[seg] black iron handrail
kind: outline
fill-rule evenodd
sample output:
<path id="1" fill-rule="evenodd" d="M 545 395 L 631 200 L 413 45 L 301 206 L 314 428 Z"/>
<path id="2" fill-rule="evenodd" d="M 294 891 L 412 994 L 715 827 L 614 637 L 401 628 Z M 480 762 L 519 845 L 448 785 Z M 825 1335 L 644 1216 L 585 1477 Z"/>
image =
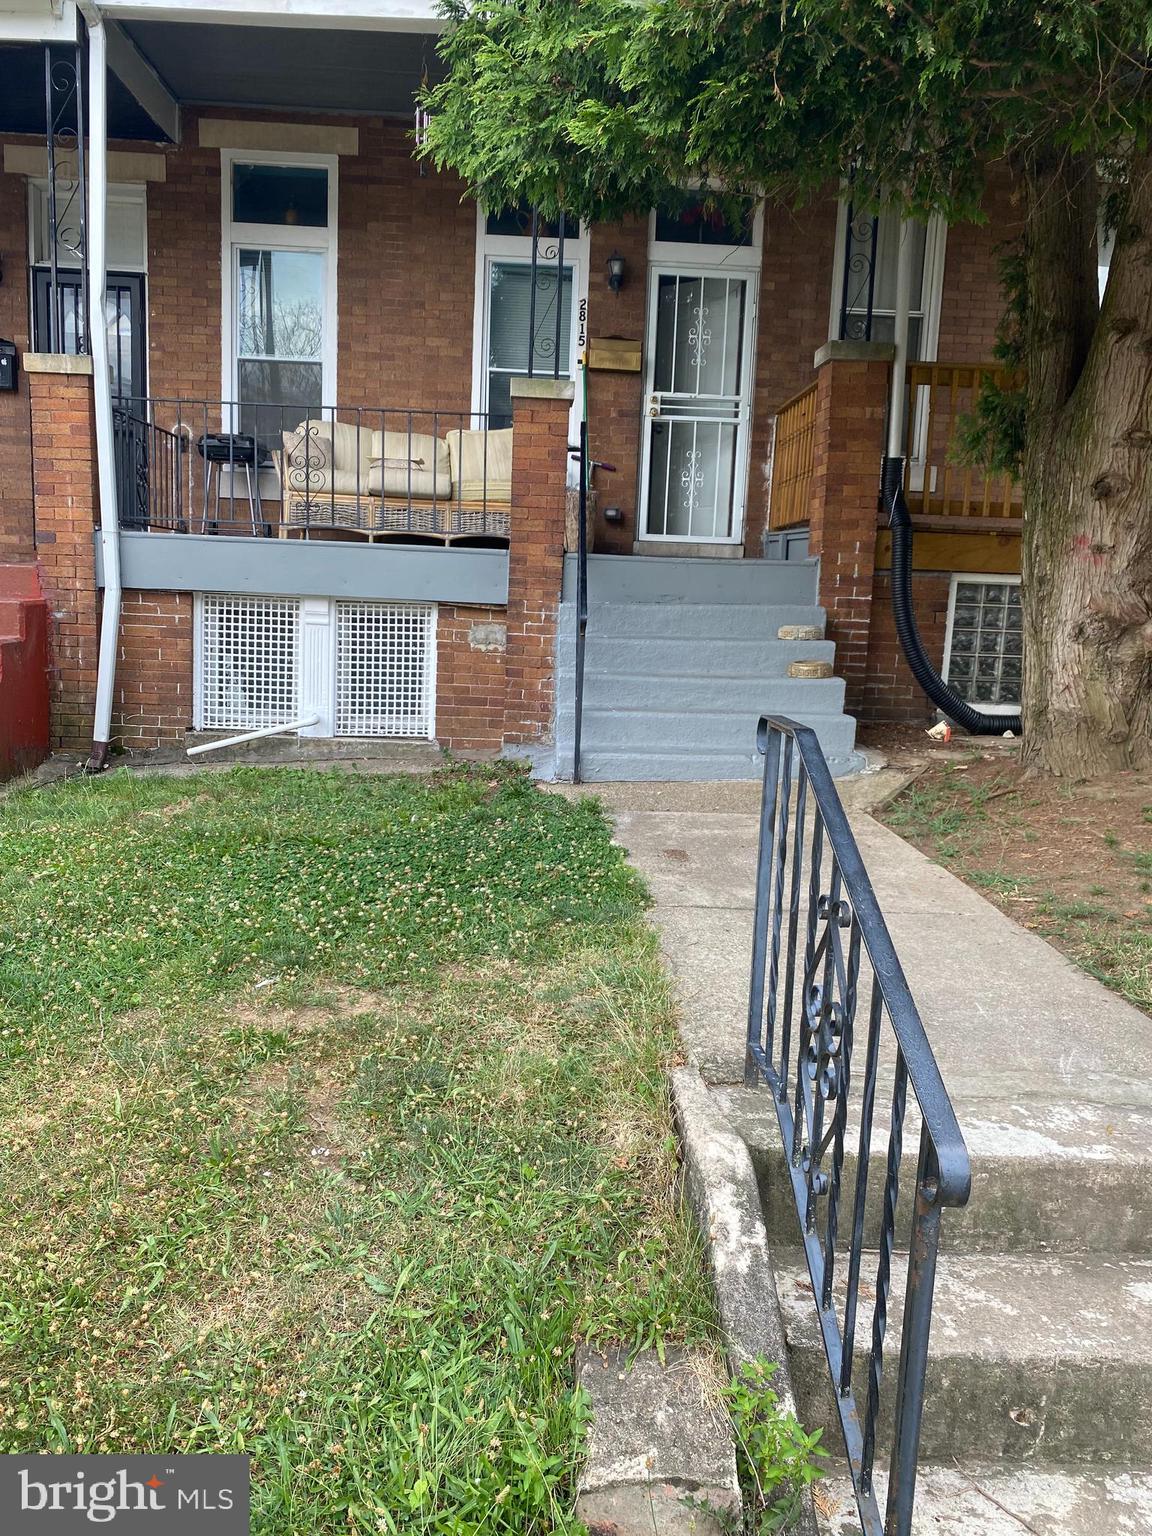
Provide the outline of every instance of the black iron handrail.
<path id="1" fill-rule="evenodd" d="M 966 1203 L 972 1183 L 968 1155 L 952 1106 L 815 732 L 786 718 L 763 717 L 757 742 L 764 759 L 745 1078 L 748 1087 L 766 1083 L 772 1092 L 864 1536 L 910 1536 L 942 1209 Z M 886 1512 L 882 1517 L 873 1478 L 883 1392 L 884 1349 L 897 1236 L 903 1137 L 910 1086 L 921 1115 L 919 1153 L 909 1227 L 908 1266 L 892 1427 Z M 885 1167 L 880 1201 L 869 1201 L 870 1160 L 881 1076 L 891 1078 Z M 863 1407 L 853 1381 L 862 1296 L 873 1305 Z M 858 1151 L 847 1241 L 839 1227 L 850 1114 Z M 867 1244 L 875 1248 L 874 1296 L 860 1285 Z M 868 1019 L 862 1066 L 854 1058 L 857 1013 Z M 837 1285 L 839 1259 L 847 1265 L 843 1286 Z"/>

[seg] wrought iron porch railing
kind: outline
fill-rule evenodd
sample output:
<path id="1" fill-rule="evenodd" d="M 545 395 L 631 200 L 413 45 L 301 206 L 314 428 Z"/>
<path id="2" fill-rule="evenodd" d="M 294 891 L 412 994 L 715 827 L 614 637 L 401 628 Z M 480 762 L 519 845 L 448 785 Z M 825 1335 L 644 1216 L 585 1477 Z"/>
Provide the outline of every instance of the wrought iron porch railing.
<path id="1" fill-rule="evenodd" d="M 495 547 L 507 546 L 510 525 L 512 429 L 490 430 L 484 413 L 410 408 L 304 407 L 154 397 L 119 398 L 113 416 L 122 527 L 127 529 L 290 538 L 351 535 L 425 543 L 459 543 Z"/>
<path id="2" fill-rule="evenodd" d="M 943 1208 L 965 1204 L 971 1187 L 968 1156 L 949 1098 L 818 740 L 812 730 L 784 718 L 764 717 L 757 736 L 764 766 L 747 1039 L 746 1083 L 772 1092 L 842 1433 L 865 1536 L 910 1536 L 936 1266 Z M 908 1265 L 896 1383 L 885 1379 L 885 1349 L 899 1228 L 907 1233 Z M 921 1116 L 919 1148 L 910 1213 L 900 1199 L 909 1089 Z M 886 1509 L 882 1516 L 874 1474 L 882 1439 L 890 1439 Z M 875 1139 L 886 1142 L 882 1185 L 870 1190 L 871 1152 Z M 846 1178 L 846 1148 L 855 1145 L 855 1177 Z M 866 1020 L 860 1060 L 857 1019 Z"/>

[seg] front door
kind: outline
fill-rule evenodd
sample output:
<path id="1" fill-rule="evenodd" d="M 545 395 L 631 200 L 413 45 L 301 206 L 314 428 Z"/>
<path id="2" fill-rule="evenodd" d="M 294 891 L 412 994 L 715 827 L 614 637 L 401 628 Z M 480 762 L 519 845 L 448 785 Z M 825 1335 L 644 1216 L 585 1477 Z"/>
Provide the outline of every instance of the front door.
<path id="1" fill-rule="evenodd" d="M 645 424 L 641 499 L 643 539 L 724 544 L 739 543 L 742 535 L 750 411 L 749 384 L 754 293 L 750 276 L 705 269 L 689 271 L 656 267 L 650 277 Z"/>
<path id="2" fill-rule="evenodd" d="M 136 400 L 136 410 L 143 416 L 146 390 L 146 315 L 144 299 L 144 275 L 137 273 L 110 273 L 107 278 L 105 315 L 113 395 L 124 401 Z M 78 334 L 83 313 L 81 289 L 83 278 L 79 271 L 63 270 L 58 273 L 57 322 L 61 351 L 74 354 L 78 349 Z M 35 337 L 37 347 L 43 351 L 51 350 L 51 272 L 45 266 L 34 270 Z"/>

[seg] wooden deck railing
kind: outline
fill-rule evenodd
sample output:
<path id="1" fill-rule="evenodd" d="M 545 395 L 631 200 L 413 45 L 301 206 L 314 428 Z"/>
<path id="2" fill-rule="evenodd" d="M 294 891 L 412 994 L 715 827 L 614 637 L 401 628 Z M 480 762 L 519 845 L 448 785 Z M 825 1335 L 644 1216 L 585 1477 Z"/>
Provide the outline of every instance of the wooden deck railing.
<path id="1" fill-rule="evenodd" d="M 948 518 L 1019 519 L 1023 510 L 1020 484 L 1007 474 L 987 474 L 976 468 L 955 463 L 953 451 L 959 419 L 973 410 L 984 378 L 1000 383 L 1012 382 L 1011 371 L 994 364 L 911 363 L 908 367 L 908 439 L 905 478 L 905 494 L 911 513 L 918 518 Z"/>
<path id="2" fill-rule="evenodd" d="M 777 414 L 768 527 L 774 530 L 806 523 L 809 518 L 809 497 L 814 457 L 817 386 L 814 382 L 782 405 Z"/>

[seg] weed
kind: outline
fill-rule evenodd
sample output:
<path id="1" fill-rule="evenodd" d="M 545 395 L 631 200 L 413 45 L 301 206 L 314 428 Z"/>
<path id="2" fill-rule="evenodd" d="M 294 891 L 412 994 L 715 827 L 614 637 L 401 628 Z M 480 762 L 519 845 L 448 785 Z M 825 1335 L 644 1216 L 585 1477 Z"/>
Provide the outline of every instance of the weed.
<path id="1" fill-rule="evenodd" d="M 804 1432 L 793 1413 L 784 1409 L 770 1384 L 777 1364 L 761 1359 L 744 1365 L 739 1376 L 724 1391 L 735 1429 L 738 1471 L 744 1496 L 743 1536 L 761 1536 L 789 1530 L 802 1515 L 806 1492 L 822 1474 L 820 1463 L 827 1454 L 820 1445 L 821 1431 Z"/>

